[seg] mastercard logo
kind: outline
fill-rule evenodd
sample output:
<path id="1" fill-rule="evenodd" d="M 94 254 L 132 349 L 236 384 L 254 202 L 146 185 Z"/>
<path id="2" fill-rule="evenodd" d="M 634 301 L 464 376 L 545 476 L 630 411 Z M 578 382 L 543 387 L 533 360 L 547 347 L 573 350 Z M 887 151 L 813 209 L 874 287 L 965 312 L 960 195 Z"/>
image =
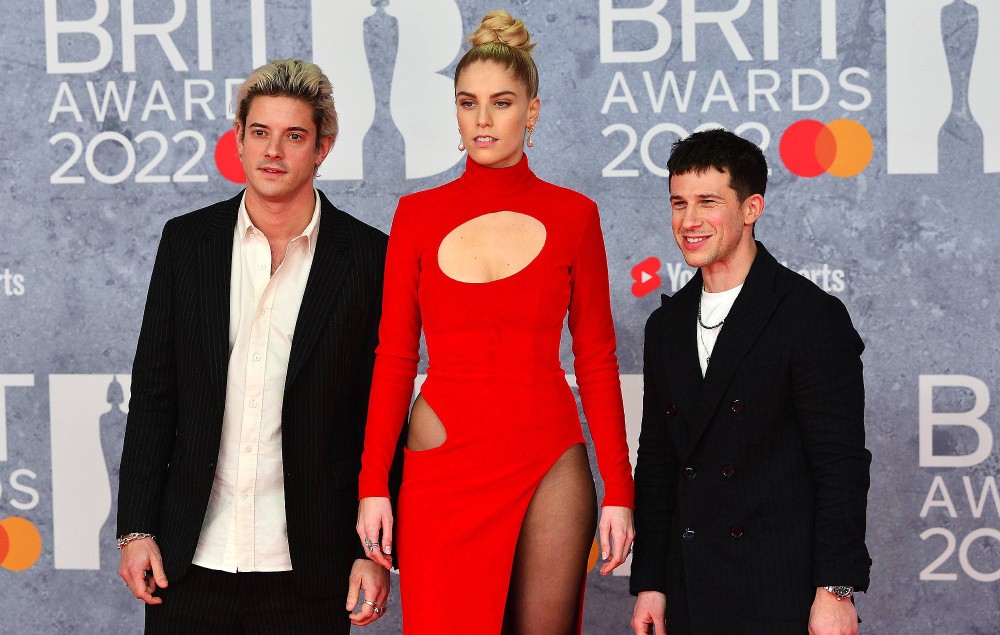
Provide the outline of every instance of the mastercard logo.
<path id="1" fill-rule="evenodd" d="M 42 542 L 40 534 L 34 524 L 27 520 L 19 517 L 9 517 L 0 521 L 0 566 L 12 571 L 23 571 L 33 566 L 41 555 L 42 547 Z"/>
<path id="2" fill-rule="evenodd" d="M 873 140 L 867 129 L 855 120 L 839 119 L 826 124 L 815 120 L 801 120 L 788 127 L 782 135 L 779 146 L 781 160 L 789 171 L 801 177 L 810 178 L 826 173 L 842 178 L 853 177 L 865 170 L 873 156 Z"/>
<path id="3" fill-rule="evenodd" d="M 228 180 L 235 183 L 242 184 L 246 183 L 246 176 L 238 154 L 237 141 L 235 131 L 231 129 L 221 136 L 217 142 L 214 153 L 215 164 L 221 175 Z"/>

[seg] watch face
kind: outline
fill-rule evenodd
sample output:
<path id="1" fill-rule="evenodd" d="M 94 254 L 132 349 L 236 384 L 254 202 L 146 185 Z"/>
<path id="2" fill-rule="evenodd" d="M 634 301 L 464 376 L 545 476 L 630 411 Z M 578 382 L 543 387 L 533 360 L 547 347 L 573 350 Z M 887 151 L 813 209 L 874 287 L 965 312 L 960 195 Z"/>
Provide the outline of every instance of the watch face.
<path id="1" fill-rule="evenodd" d="M 832 589 L 833 593 L 839 597 L 844 598 L 850 597 L 853 592 L 853 588 L 849 586 L 833 586 Z"/>

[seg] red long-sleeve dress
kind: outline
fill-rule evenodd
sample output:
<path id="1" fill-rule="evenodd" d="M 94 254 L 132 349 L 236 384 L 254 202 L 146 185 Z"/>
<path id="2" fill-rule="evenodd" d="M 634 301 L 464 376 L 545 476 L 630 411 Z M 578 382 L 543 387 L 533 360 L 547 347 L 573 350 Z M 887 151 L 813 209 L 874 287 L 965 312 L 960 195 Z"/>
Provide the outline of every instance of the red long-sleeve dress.
<path id="1" fill-rule="evenodd" d="M 462 177 L 445 185 L 401 198 L 393 221 L 386 262 L 383 310 L 359 486 L 361 497 L 388 496 L 388 470 L 410 404 L 417 370 L 420 330 L 425 332 L 428 358 L 427 377 L 420 392 L 443 423 L 447 436 L 443 445 L 426 451 L 407 451 L 394 534 L 399 553 L 404 632 L 408 634 L 467 632 L 471 622 L 476 633 L 500 633 L 515 548 L 525 511 L 540 480 L 568 447 L 584 441 L 574 398 L 560 363 L 560 336 L 568 312 L 578 385 L 605 486 L 604 505 L 633 507 L 633 484 L 627 448 L 604 244 L 596 204 L 581 194 L 540 180 L 529 168 L 526 157 L 510 168 L 486 168 L 469 159 Z M 472 219 L 500 210 L 529 215 L 545 226 L 545 241 L 540 253 L 518 273 L 487 283 L 463 283 L 447 276 L 438 266 L 438 247 L 453 229 Z"/>

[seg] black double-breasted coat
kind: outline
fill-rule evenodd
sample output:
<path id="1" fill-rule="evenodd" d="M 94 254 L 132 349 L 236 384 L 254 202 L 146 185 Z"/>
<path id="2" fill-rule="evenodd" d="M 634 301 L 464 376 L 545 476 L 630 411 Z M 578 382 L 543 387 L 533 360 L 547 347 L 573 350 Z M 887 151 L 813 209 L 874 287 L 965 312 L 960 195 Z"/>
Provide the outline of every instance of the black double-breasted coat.
<path id="1" fill-rule="evenodd" d="M 804 633 L 817 586 L 850 585 L 861 591 L 868 588 L 871 561 L 865 543 L 866 509 L 871 454 L 865 447 L 862 343 L 842 302 L 778 263 L 759 242 L 755 260 L 720 333 L 704 379 L 699 366 L 696 324 L 702 284 L 701 272 L 652 314 L 646 325 L 644 356 L 644 408 L 636 471 L 636 535 L 630 591 L 658 590 L 667 594 L 667 630 L 671 635 L 727 633 Z"/>

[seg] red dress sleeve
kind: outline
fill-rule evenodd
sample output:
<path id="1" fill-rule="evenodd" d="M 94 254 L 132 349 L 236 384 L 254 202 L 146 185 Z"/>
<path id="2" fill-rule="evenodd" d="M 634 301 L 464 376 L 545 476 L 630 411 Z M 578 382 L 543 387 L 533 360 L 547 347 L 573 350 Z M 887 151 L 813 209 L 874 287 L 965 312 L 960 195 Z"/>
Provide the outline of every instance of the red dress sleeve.
<path id="1" fill-rule="evenodd" d="M 616 337 L 611 310 L 607 259 L 599 217 L 595 204 L 586 220 L 571 274 L 571 294 L 568 323 L 572 338 L 574 366 L 584 411 L 594 443 L 599 467 L 605 486 L 604 506 L 634 507 L 634 487 L 627 443 L 619 370 L 616 354 Z"/>
<path id="2" fill-rule="evenodd" d="M 382 314 L 372 388 L 370 393 L 361 472 L 359 478 L 359 497 L 389 497 L 388 475 L 397 442 L 407 416 L 417 371 L 421 325 L 418 291 L 421 264 L 411 209 L 405 196 L 397 207 L 390 232 L 385 267 Z"/>

